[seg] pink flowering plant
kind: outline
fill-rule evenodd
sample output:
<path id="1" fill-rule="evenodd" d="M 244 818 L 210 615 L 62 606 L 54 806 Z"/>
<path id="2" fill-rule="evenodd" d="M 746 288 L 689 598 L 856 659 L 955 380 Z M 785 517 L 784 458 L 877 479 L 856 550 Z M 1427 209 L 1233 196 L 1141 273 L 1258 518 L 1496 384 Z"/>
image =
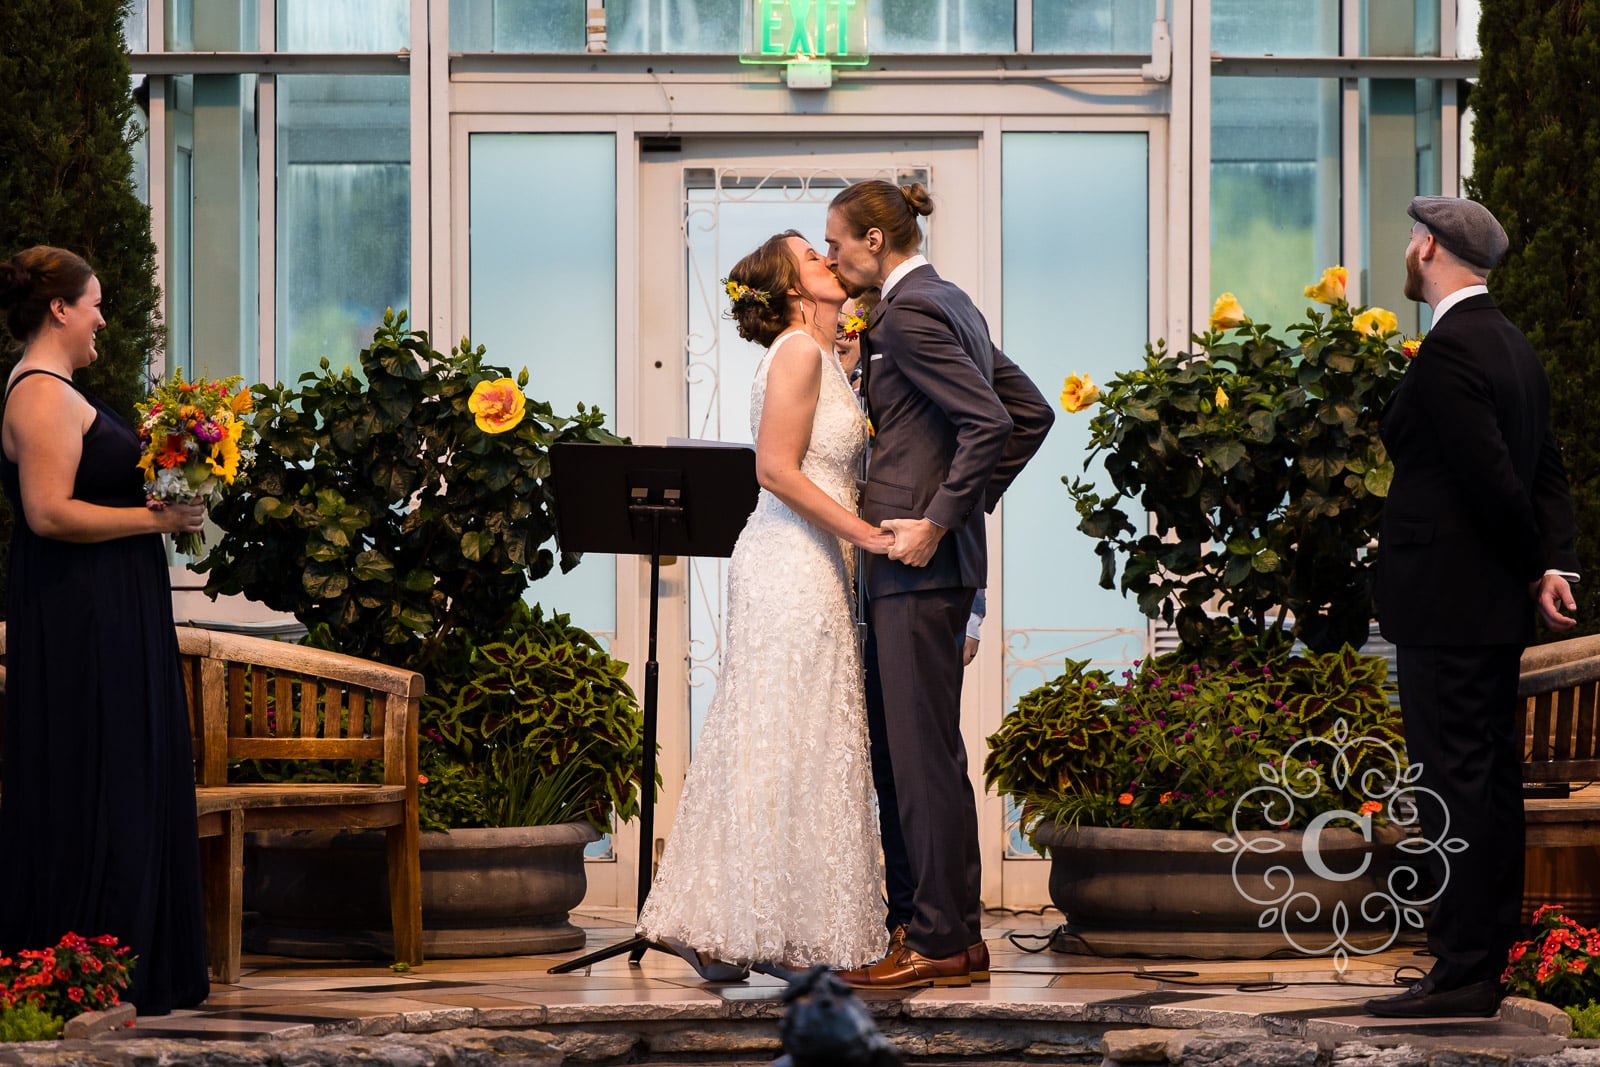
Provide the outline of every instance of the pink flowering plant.
<path id="1" fill-rule="evenodd" d="M 1383 752 L 1374 745 L 1347 749 L 1348 775 L 1332 774 L 1337 746 L 1322 743 L 1342 719 L 1350 737 L 1368 736 L 1399 747 L 1383 659 L 1346 649 L 1323 654 L 1294 651 L 1285 641 L 1236 640 L 1222 659 L 1200 660 L 1171 654 L 1143 661 L 1115 676 L 1084 661 L 1067 661 L 1065 673 L 1023 696 L 989 741 L 984 773 L 989 787 L 1015 798 L 1030 829 L 1042 821 L 1091 826 L 1228 831 L 1239 798 L 1257 807 L 1262 829 L 1300 830 L 1319 812 L 1338 809 L 1382 816 L 1382 806 L 1364 786 L 1363 773 L 1372 768 L 1393 779 L 1397 768 L 1376 766 Z M 1280 779 L 1312 784 L 1311 796 L 1291 807 L 1257 804 L 1264 766 Z"/>
<path id="2" fill-rule="evenodd" d="M 51 949 L 19 951 L 14 957 L 0 955 L 0 1014 L 30 1006 L 65 1020 L 87 1011 L 104 1009 L 120 1004 L 120 995 L 130 984 L 130 972 L 135 962 L 128 948 L 107 934 L 86 938 L 69 932 Z"/>
<path id="3" fill-rule="evenodd" d="M 1509 993 L 1535 999 L 1563 1008 L 1582 1008 L 1600 998 L 1600 957 L 1600 931 L 1583 926 L 1565 914 L 1561 905 L 1547 904 L 1536 910 L 1534 916 L 1535 935 L 1530 939 L 1518 942 L 1512 947 L 1502 981 Z"/>

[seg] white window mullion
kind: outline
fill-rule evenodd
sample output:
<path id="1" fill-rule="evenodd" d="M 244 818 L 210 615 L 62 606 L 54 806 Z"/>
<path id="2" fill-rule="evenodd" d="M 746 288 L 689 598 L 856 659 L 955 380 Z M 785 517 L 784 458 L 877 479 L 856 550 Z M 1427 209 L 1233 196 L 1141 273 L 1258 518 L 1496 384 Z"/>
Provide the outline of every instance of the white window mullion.
<path id="1" fill-rule="evenodd" d="M 1362 185 L 1361 96 L 1361 80 L 1348 78 L 1341 80 L 1340 105 L 1341 136 L 1340 141 L 1340 249 L 1341 262 L 1348 272 L 1348 295 L 1352 306 L 1365 302 L 1362 246 L 1365 232 L 1362 221 L 1365 192 Z M 1341 55 L 1348 58 L 1361 54 L 1361 5 L 1359 0 L 1344 0 L 1341 9 Z"/>
<path id="2" fill-rule="evenodd" d="M 417 329 L 427 329 L 431 323 L 432 305 L 432 138 L 432 85 L 430 75 L 432 59 L 432 19 L 447 20 L 446 4 L 431 5 L 428 0 L 410 0 L 409 90 L 408 94 L 410 146 L 409 154 L 410 224 L 410 326 Z"/>

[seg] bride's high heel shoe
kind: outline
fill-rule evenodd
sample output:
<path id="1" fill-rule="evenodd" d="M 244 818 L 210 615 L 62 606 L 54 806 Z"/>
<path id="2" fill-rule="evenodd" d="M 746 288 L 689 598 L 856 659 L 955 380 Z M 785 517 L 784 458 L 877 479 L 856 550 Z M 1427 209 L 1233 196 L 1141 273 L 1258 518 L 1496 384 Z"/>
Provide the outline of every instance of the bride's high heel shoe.
<path id="1" fill-rule="evenodd" d="M 660 943 L 684 959 L 704 981 L 717 983 L 745 981 L 748 977 L 751 970 L 747 967 L 729 963 L 705 956 L 683 942 L 667 938 L 659 938 Z"/>

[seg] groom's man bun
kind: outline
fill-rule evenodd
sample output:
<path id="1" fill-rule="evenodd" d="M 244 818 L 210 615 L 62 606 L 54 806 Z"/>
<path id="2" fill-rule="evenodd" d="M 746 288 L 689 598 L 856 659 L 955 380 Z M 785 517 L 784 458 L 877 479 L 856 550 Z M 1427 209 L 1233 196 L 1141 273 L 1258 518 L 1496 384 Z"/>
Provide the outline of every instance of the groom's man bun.
<path id="1" fill-rule="evenodd" d="M 868 180 L 849 185 L 833 198 L 829 210 L 837 213 L 849 226 L 854 237 L 862 239 L 871 228 L 880 229 L 891 251 L 909 255 L 915 253 L 923 240 L 917 218 L 932 214 L 934 206 L 927 189 L 920 182 L 904 187 L 882 180 Z"/>

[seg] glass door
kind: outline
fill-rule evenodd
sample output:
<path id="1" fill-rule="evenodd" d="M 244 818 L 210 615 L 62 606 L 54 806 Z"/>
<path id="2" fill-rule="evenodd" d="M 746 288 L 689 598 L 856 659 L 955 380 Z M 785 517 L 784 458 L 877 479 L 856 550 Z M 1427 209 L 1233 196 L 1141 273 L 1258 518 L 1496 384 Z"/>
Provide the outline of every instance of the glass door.
<path id="1" fill-rule="evenodd" d="M 750 444 L 750 389 L 761 350 L 736 336 L 720 281 L 737 261 L 773 234 L 793 228 L 821 250 L 828 203 L 847 183 L 868 178 L 924 183 L 936 199 L 924 249 L 941 273 L 981 299 L 980 153 L 977 139 L 937 139 L 882 142 L 794 140 L 756 142 L 710 139 L 647 143 L 641 155 L 640 204 L 641 275 L 639 376 L 641 443 L 661 443 L 674 436 Z M 661 728 L 663 789 L 655 820 L 658 840 L 668 836 L 686 770 L 720 673 L 727 561 L 714 559 L 682 560 L 663 572 L 661 632 Z M 981 786 L 982 737 L 976 712 L 978 694 L 969 692 L 971 761 L 975 783 Z M 1001 829 L 993 827 L 997 857 Z"/>

